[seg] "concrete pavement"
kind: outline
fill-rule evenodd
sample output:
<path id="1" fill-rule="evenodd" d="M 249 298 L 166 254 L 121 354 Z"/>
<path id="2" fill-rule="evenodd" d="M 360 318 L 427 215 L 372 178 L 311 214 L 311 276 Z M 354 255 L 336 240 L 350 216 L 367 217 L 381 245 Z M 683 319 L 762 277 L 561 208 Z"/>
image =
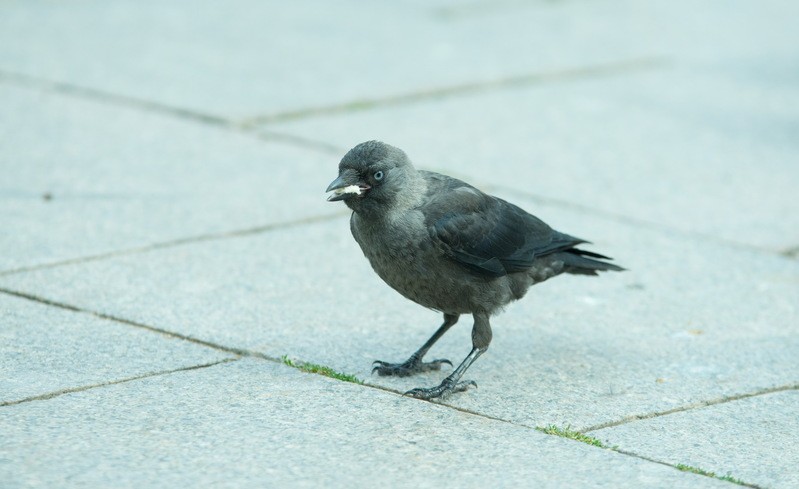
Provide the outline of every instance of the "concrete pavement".
<path id="1" fill-rule="evenodd" d="M 0 487 L 348 486 L 713 487 L 793 487 L 799 485 L 796 402 L 799 359 L 799 159 L 796 6 L 793 2 L 519 2 L 272 3 L 86 2 L 6 2 L 0 9 L 0 386 Z M 344 206 L 326 203 L 323 192 L 346 149 L 369 138 L 403 147 L 418 167 L 450 173 L 524 207 L 560 230 L 591 240 L 631 271 L 597 278 L 562 277 L 539 286 L 495 319 L 492 348 L 467 373 L 480 387 L 436 404 L 401 397 L 408 388 L 437 384 L 446 371 L 401 379 L 371 377 L 372 360 L 402 361 L 436 329 L 441 317 L 401 298 L 375 276 L 350 235 Z M 465 318 L 429 354 L 458 362 L 470 349 L 470 320 Z M 319 365 L 359 378 L 359 384 L 304 372 L 286 363 Z"/>

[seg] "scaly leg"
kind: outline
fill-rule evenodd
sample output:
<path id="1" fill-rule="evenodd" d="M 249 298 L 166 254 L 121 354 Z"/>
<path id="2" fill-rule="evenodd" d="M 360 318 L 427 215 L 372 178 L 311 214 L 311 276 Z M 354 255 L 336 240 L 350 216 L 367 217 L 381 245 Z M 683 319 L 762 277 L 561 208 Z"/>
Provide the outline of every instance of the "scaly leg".
<path id="1" fill-rule="evenodd" d="M 421 399 L 428 400 L 436 398 L 445 398 L 453 393 L 467 390 L 471 386 L 478 386 L 474 381 L 461 381 L 462 376 L 472 363 L 487 350 L 492 338 L 492 333 L 489 320 L 489 315 L 485 313 L 474 313 L 474 324 L 472 334 L 473 348 L 464 360 L 439 386 L 431 388 L 416 388 L 407 392 L 406 395 Z"/>
<path id="2" fill-rule="evenodd" d="M 409 359 L 402 363 L 394 364 L 378 360 L 374 362 L 373 373 L 377 372 L 381 376 L 408 376 L 428 371 L 439 370 L 442 364 L 446 364 L 453 365 L 448 359 L 437 359 L 430 362 L 421 362 L 424 356 L 440 337 L 458 321 L 460 315 L 453 315 L 444 313 L 444 323 L 421 348 L 412 355 Z"/>

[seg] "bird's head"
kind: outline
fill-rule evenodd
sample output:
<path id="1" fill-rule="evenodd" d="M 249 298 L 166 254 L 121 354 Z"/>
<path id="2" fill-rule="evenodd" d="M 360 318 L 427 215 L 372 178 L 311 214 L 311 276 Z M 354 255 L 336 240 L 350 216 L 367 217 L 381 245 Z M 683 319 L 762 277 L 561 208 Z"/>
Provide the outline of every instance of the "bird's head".
<path id="1" fill-rule="evenodd" d="M 328 187 L 326 191 L 332 192 L 327 201 L 342 201 L 355 212 L 364 214 L 385 211 L 403 200 L 412 189 L 412 184 L 415 179 L 416 171 L 404 152 L 400 149 L 378 141 L 368 141 L 355 146 L 343 157 L 339 165 L 339 175 Z"/>

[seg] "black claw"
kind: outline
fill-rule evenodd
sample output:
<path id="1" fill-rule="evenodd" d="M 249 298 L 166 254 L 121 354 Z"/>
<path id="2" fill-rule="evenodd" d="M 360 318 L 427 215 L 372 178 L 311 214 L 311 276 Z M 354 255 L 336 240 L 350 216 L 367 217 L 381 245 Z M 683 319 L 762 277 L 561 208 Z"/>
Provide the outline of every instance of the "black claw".
<path id="1" fill-rule="evenodd" d="M 403 395 L 425 400 L 429 400 L 438 398 L 443 399 L 449 396 L 450 394 L 465 391 L 472 386 L 476 388 L 477 386 L 476 382 L 470 380 L 454 383 L 448 378 L 447 378 L 438 386 L 430 388 L 415 388 L 408 391 Z"/>
<path id="2" fill-rule="evenodd" d="M 402 377 L 409 376 L 424 372 L 440 370 L 442 364 L 447 364 L 452 366 L 452 362 L 446 359 L 438 359 L 427 362 L 423 362 L 414 358 L 412 358 L 403 363 L 394 364 L 378 360 L 373 362 L 372 375 L 376 372 L 381 376 L 398 376 Z"/>
<path id="3" fill-rule="evenodd" d="M 478 388 L 478 386 L 476 382 L 472 380 L 460 382 L 453 388 L 453 392 L 462 392 L 467 390 L 471 387 Z"/>

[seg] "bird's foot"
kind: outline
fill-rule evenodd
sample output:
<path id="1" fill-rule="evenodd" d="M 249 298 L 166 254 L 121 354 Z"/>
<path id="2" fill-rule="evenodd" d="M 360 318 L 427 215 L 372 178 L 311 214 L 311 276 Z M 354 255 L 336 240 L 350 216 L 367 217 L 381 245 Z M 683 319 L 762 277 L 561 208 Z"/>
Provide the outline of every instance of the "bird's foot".
<path id="1" fill-rule="evenodd" d="M 456 381 L 447 377 L 439 386 L 430 388 L 415 388 L 405 393 L 405 395 L 419 399 L 428 400 L 439 398 L 443 399 L 447 397 L 451 394 L 464 391 L 471 387 L 477 387 L 476 382 L 470 380 L 468 381 Z"/>
<path id="2" fill-rule="evenodd" d="M 436 371 L 440 370 L 442 364 L 448 364 L 452 367 L 452 363 L 446 359 L 438 359 L 428 362 L 422 362 L 420 358 L 413 356 L 403 363 L 399 363 L 395 364 L 377 360 L 373 364 L 372 374 L 377 373 L 381 376 L 395 376 L 404 377 L 430 371 Z"/>

